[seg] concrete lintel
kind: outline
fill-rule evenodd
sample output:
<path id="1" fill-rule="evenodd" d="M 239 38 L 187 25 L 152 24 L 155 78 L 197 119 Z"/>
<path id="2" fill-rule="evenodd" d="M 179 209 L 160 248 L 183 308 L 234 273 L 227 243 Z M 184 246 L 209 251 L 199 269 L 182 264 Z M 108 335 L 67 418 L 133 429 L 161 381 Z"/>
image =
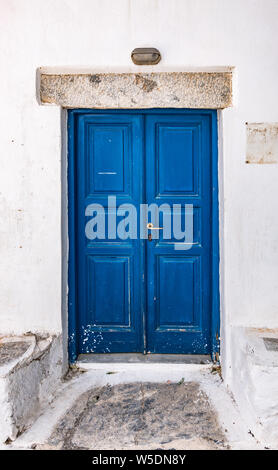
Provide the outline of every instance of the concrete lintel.
<path id="1" fill-rule="evenodd" d="M 206 72 L 202 71 L 188 72 L 163 72 L 141 73 L 59 73 L 45 72 L 39 69 L 38 94 L 40 104 L 55 104 L 67 108 L 127 109 L 146 108 L 175 108 L 220 109 L 232 106 L 232 71 L 222 71 Z"/>

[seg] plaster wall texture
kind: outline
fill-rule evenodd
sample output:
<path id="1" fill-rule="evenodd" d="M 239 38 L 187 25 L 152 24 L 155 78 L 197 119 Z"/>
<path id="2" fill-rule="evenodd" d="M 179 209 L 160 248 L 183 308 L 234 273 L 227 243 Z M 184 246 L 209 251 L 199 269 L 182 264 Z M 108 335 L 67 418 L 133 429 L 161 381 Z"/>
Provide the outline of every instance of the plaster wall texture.
<path id="1" fill-rule="evenodd" d="M 115 0 L 60 0 L 0 0 L 0 64 L 2 72 L 0 76 L 1 102 L 0 123 L 1 141 L 0 204 L 2 221 L 0 235 L 0 275 L 1 333 L 20 334 L 27 331 L 60 334 L 62 327 L 61 310 L 62 298 L 62 250 L 61 235 L 64 223 L 61 210 L 65 195 L 61 190 L 61 181 L 65 175 L 61 170 L 61 110 L 55 106 L 39 106 L 36 97 L 36 68 L 41 67 L 87 70 L 93 73 L 100 71 L 141 72 L 215 70 L 234 65 L 234 100 L 233 107 L 220 112 L 219 167 L 220 192 L 221 274 L 222 361 L 224 374 L 228 380 L 232 355 L 230 333 L 233 326 L 278 327 L 278 251 L 277 246 L 278 212 L 277 184 L 278 168 L 276 164 L 269 165 L 246 164 L 246 123 L 259 122 L 270 123 L 278 121 L 278 111 L 276 105 L 278 67 L 276 49 L 278 34 L 277 26 L 278 4 L 276 0 L 186 0 Z M 156 67 L 138 67 L 131 62 L 130 53 L 134 47 L 155 46 L 161 51 L 162 60 Z"/>

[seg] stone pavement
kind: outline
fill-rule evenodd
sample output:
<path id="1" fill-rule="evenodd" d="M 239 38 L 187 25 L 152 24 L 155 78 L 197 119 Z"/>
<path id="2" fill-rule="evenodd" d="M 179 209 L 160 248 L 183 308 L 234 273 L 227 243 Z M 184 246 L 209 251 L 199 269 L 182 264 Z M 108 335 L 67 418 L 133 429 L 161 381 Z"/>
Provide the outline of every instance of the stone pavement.
<path id="1" fill-rule="evenodd" d="M 227 447 L 224 435 L 218 423 L 215 413 L 210 404 L 206 395 L 200 388 L 198 383 L 190 382 L 177 384 L 169 383 L 164 384 L 142 383 L 116 385 L 112 387 L 108 385 L 101 388 L 90 390 L 79 397 L 67 414 L 60 420 L 45 446 L 39 448 L 74 449 L 93 449 L 166 448 L 185 448 L 194 446 L 206 449 L 222 449 Z"/>
<path id="2" fill-rule="evenodd" d="M 31 427 L 5 448 L 18 449 L 96 449 L 100 450 L 145 449 L 173 449 L 178 450 L 201 449 L 253 449 L 262 448 L 243 422 L 236 405 L 217 372 L 212 370 L 211 365 L 181 364 L 108 364 L 102 365 L 90 364 L 85 372 L 77 368 L 77 374 L 72 373 L 57 392 L 56 398 Z"/>

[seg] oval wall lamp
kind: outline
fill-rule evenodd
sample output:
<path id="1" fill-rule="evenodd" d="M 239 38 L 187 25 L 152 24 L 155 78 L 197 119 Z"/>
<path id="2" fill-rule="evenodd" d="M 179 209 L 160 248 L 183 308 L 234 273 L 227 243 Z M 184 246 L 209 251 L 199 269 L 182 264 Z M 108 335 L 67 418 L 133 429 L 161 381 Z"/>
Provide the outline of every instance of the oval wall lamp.
<path id="1" fill-rule="evenodd" d="M 134 64 L 139 65 L 154 65 L 158 63 L 161 59 L 161 55 L 159 51 L 155 48 L 136 48 L 132 51 L 131 56 L 131 58 Z"/>

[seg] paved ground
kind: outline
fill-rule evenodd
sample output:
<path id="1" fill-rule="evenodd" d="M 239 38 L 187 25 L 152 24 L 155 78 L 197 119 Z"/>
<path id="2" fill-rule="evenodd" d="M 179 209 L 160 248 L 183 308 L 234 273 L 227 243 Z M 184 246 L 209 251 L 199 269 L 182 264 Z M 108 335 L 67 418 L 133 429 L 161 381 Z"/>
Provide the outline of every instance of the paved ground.
<path id="1" fill-rule="evenodd" d="M 221 449 L 226 448 L 225 438 L 217 420 L 216 415 L 210 404 L 206 395 L 200 388 L 198 383 L 190 382 L 177 384 L 170 383 L 166 384 L 140 383 L 101 387 L 84 393 L 60 421 L 45 446 L 39 448 L 49 447 L 59 449 L 95 449 L 164 448 L 186 448 Z"/>
<path id="2" fill-rule="evenodd" d="M 232 398 L 229 394 L 218 373 L 212 370 L 210 365 L 180 364 L 111 364 L 105 365 L 90 364 L 85 373 L 77 368 L 77 373 L 71 372 L 54 399 L 31 427 L 6 448 L 19 449 L 96 449 L 100 450 L 113 449 L 175 449 L 179 450 L 200 449 L 256 449 L 261 447 L 244 423 Z"/>

